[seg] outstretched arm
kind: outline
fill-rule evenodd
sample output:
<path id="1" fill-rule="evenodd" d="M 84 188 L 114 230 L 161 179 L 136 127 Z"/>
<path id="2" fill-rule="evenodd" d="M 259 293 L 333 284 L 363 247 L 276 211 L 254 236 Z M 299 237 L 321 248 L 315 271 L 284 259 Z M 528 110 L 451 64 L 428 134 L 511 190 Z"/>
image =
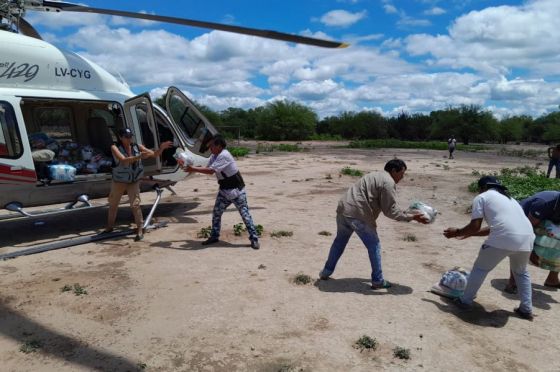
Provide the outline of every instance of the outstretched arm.
<path id="1" fill-rule="evenodd" d="M 469 224 L 468 224 L 462 228 L 447 228 L 444 232 L 444 236 L 447 238 L 466 238 L 475 235 L 481 231 L 482 218 L 477 219 L 472 219 Z M 489 233 L 489 228 L 488 231 Z"/>
<path id="2" fill-rule="evenodd" d="M 214 174 L 215 172 L 215 170 L 211 168 L 206 167 L 192 166 L 186 166 L 185 169 L 188 172 L 195 172 L 205 174 Z"/>

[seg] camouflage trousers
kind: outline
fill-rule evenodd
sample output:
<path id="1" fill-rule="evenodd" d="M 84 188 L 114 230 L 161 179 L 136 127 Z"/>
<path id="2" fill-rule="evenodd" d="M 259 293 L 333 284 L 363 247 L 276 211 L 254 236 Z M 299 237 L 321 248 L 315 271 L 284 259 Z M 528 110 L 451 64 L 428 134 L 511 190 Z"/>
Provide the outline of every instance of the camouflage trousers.
<path id="1" fill-rule="evenodd" d="M 212 228 L 211 237 L 219 238 L 221 227 L 221 219 L 224 212 L 232 202 L 238 210 L 246 227 L 251 241 L 258 241 L 258 235 L 249 210 L 246 193 L 244 189 L 243 189 L 237 198 L 230 200 L 224 196 L 221 192 L 218 192 L 213 210 L 212 223 Z"/>

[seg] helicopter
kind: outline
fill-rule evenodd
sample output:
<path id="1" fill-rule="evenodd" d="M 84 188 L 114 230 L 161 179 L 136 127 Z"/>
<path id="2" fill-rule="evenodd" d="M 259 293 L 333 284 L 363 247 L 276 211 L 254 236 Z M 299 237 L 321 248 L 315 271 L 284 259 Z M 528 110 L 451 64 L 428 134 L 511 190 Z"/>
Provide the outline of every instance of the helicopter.
<path id="1" fill-rule="evenodd" d="M 173 141 L 173 147 L 164 151 L 161 156 L 144 161 L 144 177 L 141 183 L 141 191 L 147 191 L 155 187 L 169 187 L 189 175 L 181 169 L 176 158 L 179 153 L 187 153 L 196 165 L 206 164 L 210 154 L 208 143 L 218 131 L 189 98 L 176 87 L 169 87 L 165 96 L 165 108 L 155 104 L 147 93 L 136 95 L 122 79 L 117 78 L 95 63 L 75 53 L 61 49 L 42 39 L 40 35 L 24 17 L 27 11 L 68 12 L 82 12 L 127 17 L 199 27 L 327 48 L 347 47 L 344 43 L 284 33 L 188 19 L 90 7 L 66 2 L 33 0 L 0 0 L 0 207 L 7 211 L 0 219 L 34 217 L 92 207 L 91 199 L 106 197 L 110 192 L 112 159 L 110 147 L 117 139 L 119 129 L 130 128 L 134 134 L 134 142 L 156 150 L 163 141 Z M 60 209 L 28 212 L 28 208 L 69 203 Z"/>

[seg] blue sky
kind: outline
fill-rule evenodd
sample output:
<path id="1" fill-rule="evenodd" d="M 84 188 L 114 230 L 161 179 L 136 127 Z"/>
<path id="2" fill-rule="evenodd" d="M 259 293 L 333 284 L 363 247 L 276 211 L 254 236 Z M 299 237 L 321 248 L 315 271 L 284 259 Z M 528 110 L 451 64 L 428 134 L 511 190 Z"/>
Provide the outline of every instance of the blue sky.
<path id="1" fill-rule="evenodd" d="M 217 111 L 232 107 L 252 108 L 279 99 L 294 100 L 310 107 L 323 117 L 346 111 L 376 110 L 389 117 L 403 111 L 411 113 L 430 111 L 463 104 L 476 104 L 490 110 L 498 117 L 525 114 L 535 117 L 558 109 L 560 102 L 560 32 L 558 28 L 560 0 L 503 1 L 485 0 L 290 0 L 125 1 L 88 0 L 84 4 L 93 7 L 143 12 L 273 30 L 349 42 L 351 46 L 345 49 L 325 49 L 202 29 L 89 14 L 29 12 L 26 17 L 46 39 L 63 48 L 75 51 L 101 65 L 113 73 L 122 75 L 136 93 L 147 91 L 158 98 L 170 84 L 179 87 L 197 101 Z"/>

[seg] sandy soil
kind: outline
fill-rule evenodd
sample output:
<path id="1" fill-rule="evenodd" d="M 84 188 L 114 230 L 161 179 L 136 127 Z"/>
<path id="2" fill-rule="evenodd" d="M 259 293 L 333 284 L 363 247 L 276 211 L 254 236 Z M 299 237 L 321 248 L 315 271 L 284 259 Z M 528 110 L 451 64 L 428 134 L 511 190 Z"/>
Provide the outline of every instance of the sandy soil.
<path id="1" fill-rule="evenodd" d="M 169 221 L 168 227 L 152 231 L 138 244 L 128 237 L 73 247 L 0 262 L 0 370 L 5 371 L 134 371 L 364 371 L 379 370 L 560 371 L 560 358 L 554 345 L 560 332 L 559 300 L 560 291 L 542 287 L 547 272 L 531 266 L 536 319 L 533 323 L 517 318 L 511 310 L 518 305 L 517 296 L 501 293 L 509 270 L 504 261 L 489 276 L 480 291 L 474 312 L 459 311 L 445 300 L 427 291 L 444 271 L 458 264 L 470 268 L 483 238 L 448 240 L 441 235 L 446 226 L 462 226 L 470 220 L 466 211 L 473 197 L 465 188 L 474 178 L 472 170 L 485 171 L 527 164 L 532 166 L 537 161 L 486 154 L 458 152 L 455 160 L 447 160 L 443 151 L 403 150 L 351 150 L 309 143 L 307 153 L 257 153 L 238 161 L 245 178 L 253 218 L 265 228 L 259 252 L 249 248 L 247 236 L 234 236 L 233 225 L 242 221 L 233 206 L 224 214 L 221 244 L 201 247 L 197 232 L 209 225 L 217 186 L 213 177 L 196 175 L 176 186 L 177 196 L 167 194 L 157 213 L 159 221 Z M 406 207 L 412 200 L 422 200 L 441 211 L 434 225 L 396 222 L 381 216 L 378 222 L 383 251 L 383 267 L 386 278 L 396 284 L 389 290 L 373 291 L 369 289 L 370 268 L 366 250 L 356 236 L 352 238 L 332 280 L 316 281 L 334 236 L 319 235 L 323 230 L 335 234 L 335 208 L 340 195 L 356 179 L 338 174 L 345 165 L 366 171 L 380 170 L 386 161 L 397 155 L 406 161 L 410 170 L 398 187 L 401 206 Z M 87 235 L 102 230 L 107 210 L 100 209 L 46 220 L 41 227 L 27 220 L 0 224 L 1 253 L 70 235 Z M 354 344 L 363 334 L 375 338 L 380 346 L 374 351 L 357 349 Z M 392 355 L 396 346 L 410 349 L 410 360 L 401 360 Z M 78 283 L 88 294 L 77 296 L 72 291 L 62 292 L 61 287 Z M 132 219 L 127 207 L 120 208 L 119 221 L 124 228 Z M 292 280 L 300 272 L 314 279 L 308 285 L 296 285 Z M 270 233 L 280 230 L 294 232 L 292 237 L 273 238 Z M 146 214 L 153 195 L 143 194 Z M 37 351 L 25 354 L 19 348 L 32 347 L 38 343 Z M 416 241 L 404 240 L 408 236 L 416 237 Z"/>

